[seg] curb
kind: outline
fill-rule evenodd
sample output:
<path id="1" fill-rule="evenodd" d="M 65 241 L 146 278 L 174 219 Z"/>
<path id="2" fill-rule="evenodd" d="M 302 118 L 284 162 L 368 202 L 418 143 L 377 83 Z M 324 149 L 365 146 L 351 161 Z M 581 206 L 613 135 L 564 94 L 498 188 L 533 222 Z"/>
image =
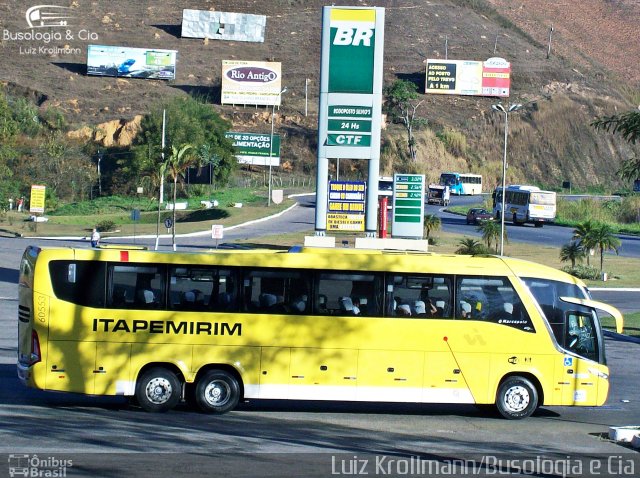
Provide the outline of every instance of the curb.
<path id="1" fill-rule="evenodd" d="M 636 337 L 633 337 L 606 330 L 603 330 L 603 332 L 604 336 L 612 339 L 618 341 L 640 344 L 640 338 Z"/>
<path id="2" fill-rule="evenodd" d="M 246 226 L 262 222 L 279 217 L 295 208 L 298 204 L 297 202 L 288 208 L 272 215 L 238 224 L 231 226 L 225 227 L 224 230 L 227 231 Z M 88 241 L 90 236 L 57 236 L 53 237 L 41 236 L 23 236 L 24 239 L 55 240 L 83 240 Z M 205 236 L 212 233 L 210 230 L 184 234 L 176 234 L 176 237 L 192 237 Z M 293 194 L 286 197 L 291 198 L 314 195 L 317 193 L 307 193 Z M 155 234 L 150 235 L 136 235 L 135 238 L 152 239 L 156 238 Z M 126 239 L 134 236 L 109 236 L 108 239 Z M 172 234 L 160 234 L 158 238 L 171 238 Z"/>

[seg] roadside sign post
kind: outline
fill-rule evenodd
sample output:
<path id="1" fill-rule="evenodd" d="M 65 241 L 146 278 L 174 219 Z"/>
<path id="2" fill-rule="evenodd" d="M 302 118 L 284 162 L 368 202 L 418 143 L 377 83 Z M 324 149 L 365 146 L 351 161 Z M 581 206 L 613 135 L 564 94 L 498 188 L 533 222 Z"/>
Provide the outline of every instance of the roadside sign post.
<path id="1" fill-rule="evenodd" d="M 140 210 L 138 209 L 133 209 L 131 212 L 131 219 L 133 222 L 133 239 L 135 245 L 136 243 L 136 224 L 140 219 Z"/>
<path id="2" fill-rule="evenodd" d="M 423 235 L 424 213 L 425 175 L 413 174 L 395 174 L 394 179 L 392 237 L 396 238 L 399 237 L 421 239 Z"/>
<path id="3" fill-rule="evenodd" d="M 167 233 L 170 233 L 173 225 L 173 222 L 171 218 L 167 218 L 164 220 L 164 224 L 167 229 Z"/>
<path id="4" fill-rule="evenodd" d="M 222 225 L 214 225 L 216 224 L 212 225 L 212 239 L 215 239 L 216 249 L 218 248 L 218 243 L 220 239 L 223 239 L 224 235 L 224 226 Z"/>
<path id="5" fill-rule="evenodd" d="M 34 214 L 34 222 L 35 224 L 34 229 L 37 233 L 38 213 L 44 214 L 46 190 L 46 186 L 42 185 L 31 185 L 30 203 L 29 201 L 30 209 L 30 213 Z"/>

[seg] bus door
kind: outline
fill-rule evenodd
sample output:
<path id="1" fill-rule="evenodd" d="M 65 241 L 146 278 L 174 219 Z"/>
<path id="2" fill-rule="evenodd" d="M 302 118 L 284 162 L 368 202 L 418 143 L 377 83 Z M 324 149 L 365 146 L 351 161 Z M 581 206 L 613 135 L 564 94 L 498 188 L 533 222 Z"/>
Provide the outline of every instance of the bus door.
<path id="1" fill-rule="evenodd" d="M 600 374 L 605 373 L 607 367 L 598 364 L 599 350 L 600 346 L 593 311 L 587 310 L 570 310 L 565 313 L 565 326 L 566 348 L 567 352 L 562 358 L 562 363 L 557 363 L 555 368 L 556 372 L 556 383 L 561 393 L 561 405 L 594 405 L 599 404 L 599 397 L 606 398 L 608 390 L 608 382 L 600 379 Z M 605 388 L 599 391 L 599 384 Z"/>

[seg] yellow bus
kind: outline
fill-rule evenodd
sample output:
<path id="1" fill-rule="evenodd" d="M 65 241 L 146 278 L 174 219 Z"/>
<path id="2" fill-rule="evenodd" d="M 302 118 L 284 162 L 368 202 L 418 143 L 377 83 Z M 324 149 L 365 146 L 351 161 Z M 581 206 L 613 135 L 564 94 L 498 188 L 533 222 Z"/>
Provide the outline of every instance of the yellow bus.
<path id="1" fill-rule="evenodd" d="M 219 251 L 203 253 L 156 252 L 141 250 L 44 248 L 30 246 L 23 255 L 19 278 L 19 333 L 18 376 L 25 385 L 44 390 L 134 397 L 146 411 L 167 411 L 183 400 L 192 400 L 205 412 L 223 413 L 232 410 L 240 400 L 275 399 L 434 403 L 495 404 L 504 418 L 526 418 L 541 405 L 603 405 L 610 387 L 603 335 L 596 308 L 613 315 L 621 332 L 623 318 L 615 308 L 591 300 L 584 283 L 558 270 L 525 261 L 494 256 L 480 257 L 392 251 L 293 248 L 289 251 Z"/>

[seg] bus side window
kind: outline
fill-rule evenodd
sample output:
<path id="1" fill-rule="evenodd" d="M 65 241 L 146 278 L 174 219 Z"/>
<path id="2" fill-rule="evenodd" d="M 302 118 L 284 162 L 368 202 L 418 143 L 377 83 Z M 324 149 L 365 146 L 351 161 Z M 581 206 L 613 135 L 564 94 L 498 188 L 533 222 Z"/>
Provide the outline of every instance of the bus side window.
<path id="1" fill-rule="evenodd" d="M 164 290 L 163 268 L 156 266 L 110 264 L 109 269 L 109 288 L 110 292 L 108 303 L 110 307 L 138 308 L 143 309 L 165 307 Z"/>
<path id="2" fill-rule="evenodd" d="M 317 305 L 315 313 L 319 315 L 347 315 L 370 316 L 379 316 L 382 308 L 382 299 L 380 295 L 382 279 L 380 274 L 343 272 L 327 273 L 318 274 Z M 322 308 L 319 304 L 323 301 Z"/>
<path id="3" fill-rule="evenodd" d="M 279 314 L 303 314 L 308 312 L 307 300 L 309 296 L 310 284 L 309 275 L 298 270 L 278 269 L 271 270 L 263 269 L 255 269 L 246 272 L 244 278 L 244 300 L 243 309 L 249 312 Z"/>

